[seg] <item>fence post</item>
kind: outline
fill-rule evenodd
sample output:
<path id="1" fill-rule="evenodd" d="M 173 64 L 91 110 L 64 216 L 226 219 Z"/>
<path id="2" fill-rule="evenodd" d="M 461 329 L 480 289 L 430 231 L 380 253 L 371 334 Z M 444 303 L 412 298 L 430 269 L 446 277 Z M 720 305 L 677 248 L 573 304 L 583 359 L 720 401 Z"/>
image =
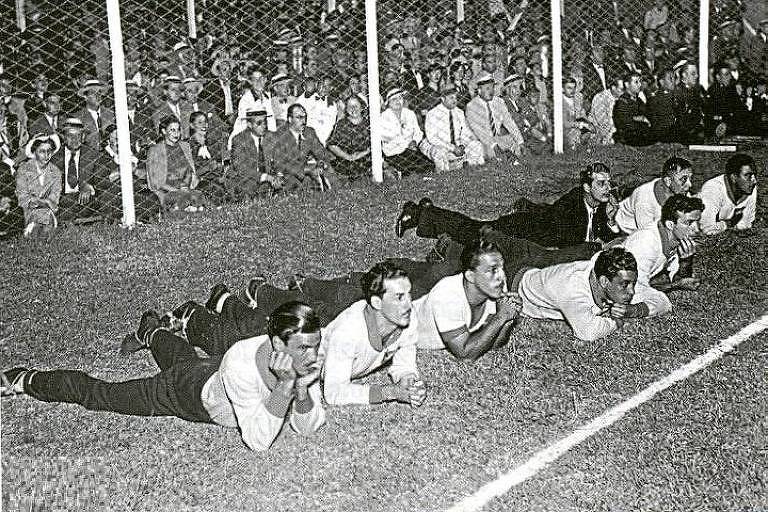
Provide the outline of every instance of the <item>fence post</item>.
<path id="1" fill-rule="evenodd" d="M 464 21 L 465 17 L 465 9 L 464 11 L 465 4 L 464 0 L 456 0 L 456 13 L 457 23 L 461 23 Z"/>
<path id="2" fill-rule="evenodd" d="M 701 85 L 707 90 L 709 83 L 709 23 L 710 7 L 709 0 L 700 0 L 699 5 L 700 9 L 699 24 L 699 43 L 698 47 L 699 61 L 699 80 Z"/>
<path id="3" fill-rule="evenodd" d="M 563 125 L 562 59 L 561 0 L 551 0 L 552 40 L 552 84 L 553 106 L 553 133 L 554 147 L 553 149 L 555 154 L 562 154 L 564 148 Z"/>
<path id="4" fill-rule="evenodd" d="M 189 38 L 196 38 L 197 36 L 196 18 L 195 9 L 195 0 L 186 0 L 187 14 L 188 28 L 188 32 Z"/>
<path id="5" fill-rule="evenodd" d="M 383 182 L 383 157 L 381 147 L 381 98 L 379 80 L 379 64 L 377 31 L 376 0 L 365 0 L 367 59 L 369 111 L 371 142 L 371 157 L 373 181 L 378 183 Z"/>
<path id="6" fill-rule="evenodd" d="M 336 0 L 327 0 L 327 11 L 329 14 L 335 10 L 336 8 Z"/>
<path id="7" fill-rule="evenodd" d="M 117 130 L 123 218 L 123 226 L 130 227 L 135 224 L 135 213 L 133 183 L 133 170 L 131 160 L 131 148 L 128 113 L 123 44 L 119 5 L 118 0 L 106 0 L 109 32 L 115 107 L 115 115 Z"/>
<path id="8" fill-rule="evenodd" d="M 16 22 L 19 29 L 22 33 L 26 28 L 25 4 L 25 0 L 15 0 L 16 18 Z"/>

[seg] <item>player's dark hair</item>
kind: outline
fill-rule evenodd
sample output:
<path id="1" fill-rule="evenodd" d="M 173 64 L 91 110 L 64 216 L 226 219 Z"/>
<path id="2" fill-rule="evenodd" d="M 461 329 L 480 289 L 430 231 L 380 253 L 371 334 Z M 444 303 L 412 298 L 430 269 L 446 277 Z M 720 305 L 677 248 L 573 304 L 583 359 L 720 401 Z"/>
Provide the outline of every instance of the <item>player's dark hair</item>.
<path id="1" fill-rule="evenodd" d="M 692 166 L 691 162 L 686 159 L 679 157 L 671 157 L 664 162 L 662 170 L 662 177 L 670 177 L 678 172 L 686 169 L 690 169 Z"/>
<path id="2" fill-rule="evenodd" d="M 676 222 L 679 214 L 685 214 L 694 211 L 704 211 L 704 203 L 699 197 L 693 197 L 683 194 L 676 194 L 667 199 L 662 207 L 661 221 L 664 222 L 669 221 Z"/>
<path id="3" fill-rule="evenodd" d="M 462 272 L 468 270 L 474 270 L 479 263 L 479 260 L 482 255 L 490 253 L 497 253 L 501 254 L 501 251 L 496 244 L 482 237 L 474 239 L 465 245 L 460 258 L 461 268 Z"/>
<path id="4" fill-rule="evenodd" d="M 279 306 L 273 311 L 269 318 L 267 325 L 267 334 L 271 337 L 278 337 L 286 343 L 292 334 L 301 333 L 313 333 L 319 331 L 320 327 L 320 321 L 316 313 L 308 304 L 297 301 L 290 301 Z"/>
<path id="5" fill-rule="evenodd" d="M 603 173 L 610 174 L 610 168 L 605 164 L 601 162 L 593 162 L 584 169 L 580 171 L 580 184 L 582 185 L 586 184 L 591 186 L 593 179 L 594 173 Z"/>
<path id="6" fill-rule="evenodd" d="M 386 260 L 375 265 L 361 277 L 361 285 L 365 300 L 369 303 L 374 296 L 382 297 L 386 290 L 385 284 L 385 280 L 400 278 L 408 278 L 407 272 L 399 266 L 392 262 Z"/>
<path id="7" fill-rule="evenodd" d="M 740 173 L 742 167 L 749 166 L 753 171 L 755 168 L 755 163 L 754 159 L 750 156 L 746 154 L 742 153 L 738 153 L 730 157 L 726 164 L 726 173 L 730 175 L 736 175 Z"/>
<path id="8" fill-rule="evenodd" d="M 606 276 L 610 281 L 617 275 L 619 271 L 632 271 L 637 272 L 637 263 L 635 257 L 628 251 L 620 247 L 616 247 L 604 251 L 600 253 L 595 261 L 594 270 L 597 277 Z"/>

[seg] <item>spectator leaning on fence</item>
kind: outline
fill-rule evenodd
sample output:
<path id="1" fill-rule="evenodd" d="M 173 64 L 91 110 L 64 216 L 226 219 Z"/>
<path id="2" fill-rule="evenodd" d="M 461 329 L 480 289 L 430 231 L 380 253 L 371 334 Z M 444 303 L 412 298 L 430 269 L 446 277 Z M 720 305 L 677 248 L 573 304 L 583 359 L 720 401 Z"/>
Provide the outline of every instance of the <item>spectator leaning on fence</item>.
<path id="1" fill-rule="evenodd" d="M 243 441 L 251 450 L 260 451 L 268 449 L 281 431 L 286 419 L 296 432 L 302 435 L 310 435 L 324 424 L 325 416 L 318 379 L 321 370 L 316 357 L 321 339 L 320 326 L 314 311 L 305 304 L 295 302 L 282 305 L 271 314 L 266 335 L 239 341 L 222 356 L 201 358 L 186 341 L 162 328 L 158 314 L 150 310 L 143 315 L 137 338 L 151 352 L 161 371 L 154 376 L 121 382 L 107 382 L 93 378 L 78 370 L 62 370 L 42 371 L 24 368 L 15 368 L 2 373 L 2 395 L 25 394 L 42 401 L 74 403 L 91 410 L 143 416 L 175 416 L 188 421 L 208 423 L 239 429 Z"/>
<path id="2" fill-rule="evenodd" d="M 420 406 L 425 399 L 426 391 L 416 364 L 416 349 L 419 332 L 417 315 L 413 312 L 411 296 L 411 283 L 406 272 L 392 263 L 384 262 L 376 265 L 365 274 L 361 282 L 365 299 L 356 302 L 340 314 L 324 329 L 320 352 L 323 362 L 322 377 L 325 400 L 332 405 L 359 404 L 377 404 L 394 401 Z M 385 366 L 393 384 L 365 384 L 352 382 Z"/>
<path id="3" fill-rule="evenodd" d="M 78 91 L 78 96 L 85 99 L 85 105 L 79 110 L 72 115 L 80 119 L 84 127 L 84 137 L 83 144 L 98 152 L 100 148 L 103 135 L 103 129 L 112 124 L 115 124 L 114 112 L 102 105 L 102 100 L 106 89 L 102 82 L 98 80 L 92 79 L 86 81 Z"/>
<path id="4" fill-rule="evenodd" d="M 678 194 L 688 194 L 692 186 L 691 180 L 693 175 L 691 163 L 685 159 L 677 157 L 673 157 L 666 160 L 663 166 L 661 177 L 656 178 L 637 187 L 630 196 L 621 201 L 616 216 L 616 222 L 623 232 L 630 234 L 637 230 L 653 226 L 661 219 L 662 206 L 669 197 Z"/>
<path id="5" fill-rule="evenodd" d="M 741 230 L 751 228 L 755 219 L 757 198 L 757 185 L 756 164 L 751 156 L 744 154 L 737 154 L 728 159 L 725 173 L 714 177 L 703 184 L 699 196 L 704 204 L 704 209 L 701 219 L 701 229 L 707 235 L 713 235 L 729 229 Z"/>

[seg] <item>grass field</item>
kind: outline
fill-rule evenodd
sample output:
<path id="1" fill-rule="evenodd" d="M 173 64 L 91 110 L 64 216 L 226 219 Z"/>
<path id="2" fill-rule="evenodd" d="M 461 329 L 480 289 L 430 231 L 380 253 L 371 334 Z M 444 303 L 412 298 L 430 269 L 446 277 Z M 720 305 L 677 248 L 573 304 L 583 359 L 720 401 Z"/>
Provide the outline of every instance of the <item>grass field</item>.
<path id="1" fill-rule="evenodd" d="M 326 426 L 314 438 L 300 439 L 287 428 L 268 453 L 248 452 L 235 431 L 168 418 L 140 418 L 89 412 L 75 405 L 51 405 L 25 398 L 2 401 L 2 510 L 235 510 L 442 511 L 553 442 L 768 312 L 768 231 L 766 227 L 766 149 L 755 153 L 761 173 L 757 227 L 749 232 L 709 238 L 700 249 L 695 271 L 705 281 L 699 291 L 672 294 L 675 312 L 667 317 L 629 323 L 619 332 L 596 343 L 579 343 L 564 324 L 522 320 L 507 346 L 472 363 L 458 363 L 446 353 L 420 353 L 419 363 L 428 385 L 428 400 L 420 410 L 401 406 L 331 408 Z M 643 152 L 615 149 L 601 154 L 542 158 L 510 172 L 454 173 L 296 198 L 282 198 L 195 215 L 129 231 L 103 226 L 65 230 L 50 244 L 20 241 L 0 245 L 3 332 L 0 347 L 3 366 L 72 367 L 112 381 L 156 373 L 150 354 L 118 356 L 120 336 L 134 329 L 142 310 L 168 309 L 190 298 L 204 301 L 212 284 L 223 281 L 238 288 L 260 271 L 279 284 L 294 271 L 325 277 L 367 267 L 387 256 L 424 257 L 430 241 L 394 237 L 393 225 L 403 201 L 429 195 L 435 203 L 490 217 L 501 212 L 519 196 L 550 200 L 571 188 L 581 166 L 597 157 L 610 164 L 620 183 L 636 183 L 658 173 L 668 150 L 655 147 Z M 670 389 L 565 455 L 549 468 L 488 505 L 487 510 L 637 511 L 755 511 L 768 510 L 768 337 L 764 332 L 699 374 Z M 728 155 L 681 152 L 695 163 L 695 187 L 723 168 Z"/>

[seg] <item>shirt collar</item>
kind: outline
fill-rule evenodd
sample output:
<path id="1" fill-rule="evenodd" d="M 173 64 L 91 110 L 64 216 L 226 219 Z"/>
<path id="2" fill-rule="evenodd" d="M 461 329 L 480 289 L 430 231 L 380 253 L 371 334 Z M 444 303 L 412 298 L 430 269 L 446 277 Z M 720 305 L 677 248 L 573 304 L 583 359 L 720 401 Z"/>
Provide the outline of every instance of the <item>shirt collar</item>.
<path id="1" fill-rule="evenodd" d="M 734 205 L 736 205 L 745 200 L 750 195 L 742 195 L 739 200 L 736 199 L 737 195 L 737 191 L 733 189 L 733 184 L 730 180 L 728 174 L 724 174 L 723 177 L 725 184 L 726 192 L 728 197 Z"/>
<path id="2" fill-rule="evenodd" d="M 375 312 L 371 306 L 368 303 L 363 310 L 363 314 L 366 325 L 369 342 L 373 349 L 380 352 L 388 346 L 391 346 L 399 337 L 402 332 L 402 329 L 398 327 L 391 333 L 384 338 L 381 337 L 379 333 Z"/>

